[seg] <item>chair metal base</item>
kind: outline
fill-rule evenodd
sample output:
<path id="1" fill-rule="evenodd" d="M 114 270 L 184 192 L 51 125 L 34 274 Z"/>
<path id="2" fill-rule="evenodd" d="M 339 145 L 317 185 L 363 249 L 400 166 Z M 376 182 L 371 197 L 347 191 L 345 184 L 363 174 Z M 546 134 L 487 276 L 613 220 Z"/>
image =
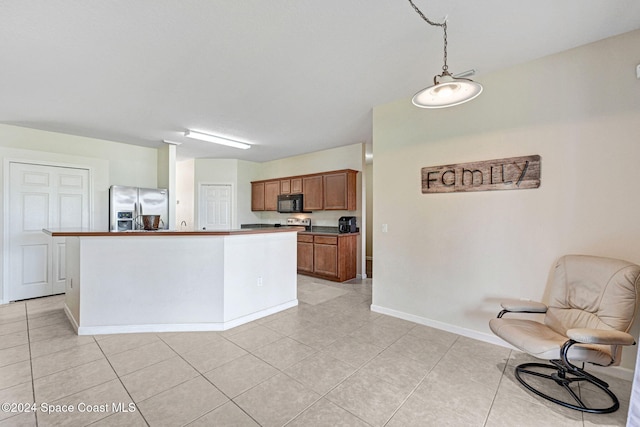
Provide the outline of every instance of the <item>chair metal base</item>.
<path id="1" fill-rule="evenodd" d="M 519 365 L 515 368 L 515 375 L 519 382 L 526 388 L 537 395 L 545 399 L 567 408 L 590 413 L 599 414 L 612 413 L 619 409 L 619 401 L 613 392 L 609 389 L 609 385 L 602 380 L 569 363 L 565 364 L 563 360 L 550 360 L 551 364 L 533 363 L 527 363 Z M 572 383 L 587 382 L 593 385 L 611 400 L 612 406 L 594 408 L 586 405 L 581 397 L 570 387 Z M 566 391 L 567 399 L 560 399 L 550 396 L 535 388 L 524 379 L 528 376 L 552 381 Z M 552 372 L 548 374 L 530 369 L 533 368 L 541 368 L 545 370 L 551 370 Z"/>

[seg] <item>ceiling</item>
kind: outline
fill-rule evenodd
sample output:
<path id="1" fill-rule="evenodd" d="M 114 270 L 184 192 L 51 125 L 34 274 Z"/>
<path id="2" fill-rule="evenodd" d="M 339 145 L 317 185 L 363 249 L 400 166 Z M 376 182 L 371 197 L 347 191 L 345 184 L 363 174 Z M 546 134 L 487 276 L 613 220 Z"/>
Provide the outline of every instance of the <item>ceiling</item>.
<path id="1" fill-rule="evenodd" d="M 178 158 L 235 158 L 261 162 L 356 143 L 371 143 L 373 106 L 409 97 L 430 83 L 442 66 L 442 29 L 430 26 L 417 15 L 406 0 L 123 0 L 101 1 L 65 0 L 2 0 L 0 10 L 0 123 L 153 147 L 162 146 L 163 139 L 178 142 Z M 414 0 L 431 20 L 440 21 L 448 15 L 448 65 L 453 74 L 476 68 L 475 80 L 481 82 L 484 74 L 635 29 L 640 28 L 640 3 L 636 0 L 543 0 L 531 1 L 493 0 Z M 184 138 L 185 129 L 198 130 L 252 143 L 251 150 L 239 150 Z"/>

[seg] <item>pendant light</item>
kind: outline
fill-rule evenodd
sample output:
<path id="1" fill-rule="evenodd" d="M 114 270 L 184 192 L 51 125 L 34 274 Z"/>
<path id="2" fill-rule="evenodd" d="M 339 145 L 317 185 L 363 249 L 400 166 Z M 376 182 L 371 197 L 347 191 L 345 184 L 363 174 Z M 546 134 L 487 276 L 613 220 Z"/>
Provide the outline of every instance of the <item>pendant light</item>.
<path id="1" fill-rule="evenodd" d="M 428 23 L 433 26 L 442 27 L 444 32 L 444 64 L 442 68 L 442 73 L 433 77 L 434 84 L 420 91 L 414 95 L 412 101 L 415 106 L 422 108 L 443 108 L 458 105 L 469 101 L 477 97 L 481 93 L 483 89 L 482 85 L 469 79 L 453 75 L 448 71 L 447 58 L 447 26 L 446 17 L 443 23 L 437 23 L 430 20 L 419 10 L 412 0 L 408 0 L 411 5 L 418 14 Z"/>

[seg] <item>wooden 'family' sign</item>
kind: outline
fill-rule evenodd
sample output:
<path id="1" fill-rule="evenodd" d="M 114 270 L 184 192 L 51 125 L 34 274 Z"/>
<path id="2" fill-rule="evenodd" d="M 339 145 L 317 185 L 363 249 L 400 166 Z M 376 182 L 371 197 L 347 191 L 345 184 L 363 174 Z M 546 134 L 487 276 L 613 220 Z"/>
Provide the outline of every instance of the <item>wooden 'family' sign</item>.
<path id="1" fill-rule="evenodd" d="M 541 159 L 539 155 L 517 157 L 452 165 L 428 167 L 422 168 L 422 193 L 434 193 L 503 190 L 525 189 L 538 188 L 540 184 Z"/>

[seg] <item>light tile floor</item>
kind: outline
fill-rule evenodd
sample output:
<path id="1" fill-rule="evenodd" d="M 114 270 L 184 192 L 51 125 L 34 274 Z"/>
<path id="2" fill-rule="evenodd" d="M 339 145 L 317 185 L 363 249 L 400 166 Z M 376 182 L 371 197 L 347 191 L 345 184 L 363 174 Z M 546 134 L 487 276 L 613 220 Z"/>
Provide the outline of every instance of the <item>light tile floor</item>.
<path id="1" fill-rule="evenodd" d="M 524 354 L 406 321 L 371 312 L 371 280 L 339 284 L 298 276 L 299 306 L 222 333 L 209 332 L 76 336 L 62 310 L 63 295 L 0 306 L 0 401 L 15 404 L 9 408 L 23 412 L 0 411 L 0 426 L 185 426 L 534 426 L 625 426 L 631 383 L 607 377 L 621 401 L 621 409 L 612 415 L 587 415 L 550 404 L 524 391 L 514 379 L 513 366 L 527 359 Z"/>

